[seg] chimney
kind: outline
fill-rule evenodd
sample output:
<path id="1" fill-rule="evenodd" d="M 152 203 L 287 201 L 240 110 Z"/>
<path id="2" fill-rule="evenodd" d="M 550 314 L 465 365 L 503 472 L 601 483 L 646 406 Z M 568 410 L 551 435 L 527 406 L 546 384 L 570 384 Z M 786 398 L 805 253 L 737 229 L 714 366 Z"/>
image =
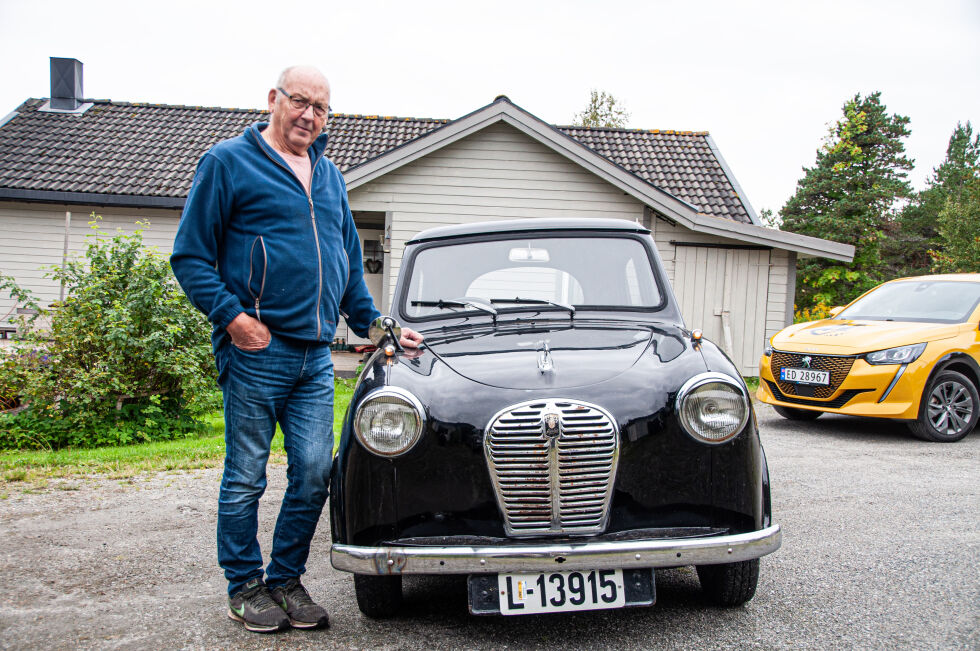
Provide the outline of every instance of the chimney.
<path id="1" fill-rule="evenodd" d="M 82 75 L 83 64 L 78 60 L 71 58 L 64 58 L 50 57 L 50 109 L 74 111 L 79 108 L 83 102 Z"/>

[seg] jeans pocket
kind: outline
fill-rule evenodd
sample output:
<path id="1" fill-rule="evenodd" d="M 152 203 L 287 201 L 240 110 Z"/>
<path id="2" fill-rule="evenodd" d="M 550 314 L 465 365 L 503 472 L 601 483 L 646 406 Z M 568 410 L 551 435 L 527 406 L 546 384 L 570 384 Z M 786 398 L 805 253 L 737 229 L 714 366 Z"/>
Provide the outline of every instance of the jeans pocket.
<path id="1" fill-rule="evenodd" d="M 269 340 L 263 348 L 252 350 L 247 350 L 240 348 L 232 342 L 229 336 L 229 340 L 231 343 L 231 347 L 238 352 L 248 355 L 260 355 L 270 350 L 275 340 L 275 337 L 270 330 L 269 335 Z"/>

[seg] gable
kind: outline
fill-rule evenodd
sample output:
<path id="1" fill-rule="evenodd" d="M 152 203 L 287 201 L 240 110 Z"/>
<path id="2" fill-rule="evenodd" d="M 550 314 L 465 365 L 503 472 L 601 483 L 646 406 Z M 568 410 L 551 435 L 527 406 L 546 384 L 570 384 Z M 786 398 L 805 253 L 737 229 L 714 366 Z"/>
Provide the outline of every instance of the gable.
<path id="1" fill-rule="evenodd" d="M 614 217 L 633 221 L 643 218 L 643 207 L 641 203 L 534 139 L 505 123 L 497 122 L 349 190 L 351 207 L 360 210 L 389 210 L 399 212 L 399 228 L 406 215 L 414 215 L 412 227 L 419 231 L 430 227 L 500 218 L 551 217 Z"/>

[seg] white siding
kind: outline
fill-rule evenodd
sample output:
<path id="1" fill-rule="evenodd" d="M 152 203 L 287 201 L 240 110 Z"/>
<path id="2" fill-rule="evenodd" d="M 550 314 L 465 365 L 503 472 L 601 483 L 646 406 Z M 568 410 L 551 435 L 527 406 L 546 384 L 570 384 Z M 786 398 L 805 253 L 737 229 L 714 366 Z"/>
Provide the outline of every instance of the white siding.
<path id="1" fill-rule="evenodd" d="M 102 216 L 101 231 L 113 235 L 118 227 L 129 233 L 137 229 L 136 220 L 149 221 L 150 225 L 144 228 L 144 241 L 166 255 L 170 254 L 180 212 L 175 210 L 149 210 L 0 202 L 0 271 L 15 278 L 23 288 L 30 289 L 43 305 L 59 299 L 60 285 L 45 276 L 42 267 L 58 266 L 62 263 L 65 240 L 65 212 L 71 210 L 71 225 L 69 239 L 69 255 L 83 254 L 87 245 L 86 236 L 93 232 L 89 225 L 92 213 Z M 13 307 L 13 301 L 3 294 L 0 298 L 0 321 Z"/>
<path id="2" fill-rule="evenodd" d="M 789 286 L 790 274 L 795 274 L 795 256 L 791 256 L 788 251 L 781 249 L 773 249 L 771 253 L 769 280 L 769 295 L 766 313 L 766 330 L 764 338 L 766 342 L 774 334 L 792 322 L 792 310 L 787 319 L 787 306 L 792 307 L 795 298 L 789 294 L 796 289 Z"/>
<path id="3" fill-rule="evenodd" d="M 432 227 L 501 219 L 543 217 L 602 217 L 640 220 L 644 214 L 642 204 L 545 146 L 507 125 L 498 123 L 351 191 L 350 204 L 354 210 L 389 211 L 393 212 L 390 289 L 393 293 L 405 242 L 419 232 Z"/>

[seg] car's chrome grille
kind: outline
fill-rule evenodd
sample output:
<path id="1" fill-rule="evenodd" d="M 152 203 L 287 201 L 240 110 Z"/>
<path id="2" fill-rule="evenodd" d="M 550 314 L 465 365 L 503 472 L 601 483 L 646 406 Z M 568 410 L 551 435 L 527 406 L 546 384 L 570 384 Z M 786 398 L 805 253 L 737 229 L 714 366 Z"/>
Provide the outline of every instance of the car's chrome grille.
<path id="1" fill-rule="evenodd" d="M 515 405 L 496 415 L 487 429 L 485 443 L 486 456 L 508 535 L 516 536 L 559 535 L 584 535 L 602 532 L 607 522 L 618 455 L 618 431 L 610 415 L 597 406 L 569 400 L 546 400 Z"/>
<path id="2" fill-rule="evenodd" d="M 830 398 L 837 390 L 848 374 L 854 362 L 855 357 L 819 355 L 774 351 L 770 361 L 772 372 L 779 388 L 784 394 L 791 396 L 802 396 L 823 399 Z M 810 369 L 828 371 L 830 375 L 830 386 L 816 386 L 798 385 L 780 380 L 780 370 L 785 367 L 796 368 L 804 367 L 803 357 L 810 357 Z"/>

